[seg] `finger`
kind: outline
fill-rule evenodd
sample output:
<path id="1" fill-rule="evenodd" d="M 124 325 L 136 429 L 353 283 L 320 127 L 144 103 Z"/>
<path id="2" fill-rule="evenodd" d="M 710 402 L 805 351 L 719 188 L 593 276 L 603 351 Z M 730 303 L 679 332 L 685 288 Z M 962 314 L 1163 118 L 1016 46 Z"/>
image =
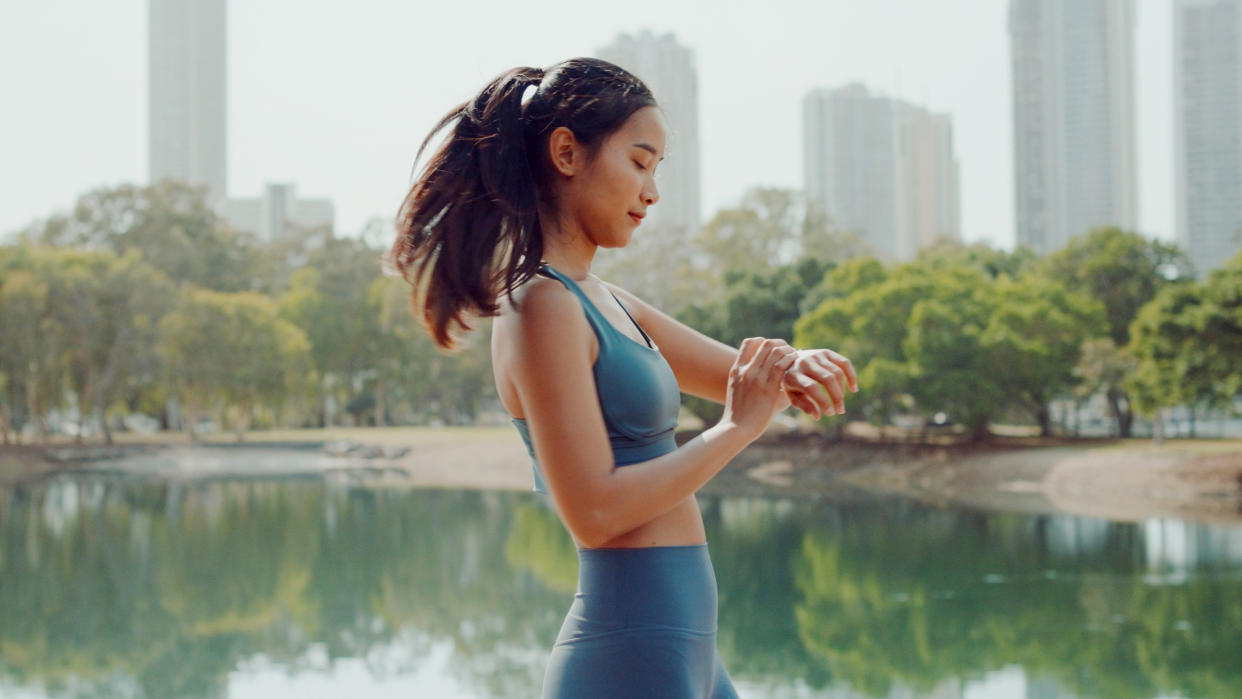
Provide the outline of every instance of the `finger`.
<path id="1" fill-rule="evenodd" d="M 777 358 L 768 367 L 766 378 L 769 383 L 776 383 L 782 380 L 785 373 L 793 364 L 797 359 L 796 355 L 786 355 L 778 358 L 775 351 L 772 356 Z"/>
<path id="2" fill-rule="evenodd" d="M 825 362 L 814 367 L 814 378 L 827 390 L 837 413 L 845 413 L 843 373 L 836 365 Z"/>
<path id="3" fill-rule="evenodd" d="M 785 385 L 790 386 L 807 400 L 813 402 L 816 406 L 816 413 L 827 415 L 836 414 L 829 394 L 820 388 L 820 384 L 797 368 L 793 368 L 785 375 Z"/>
<path id="4" fill-rule="evenodd" d="M 761 344 L 763 338 L 751 337 L 743 340 L 739 347 L 739 353 L 734 363 L 739 366 L 745 365 L 754 355 Z"/>
<path id="5" fill-rule="evenodd" d="M 793 405 L 815 420 L 820 419 L 821 413 L 818 404 L 805 393 L 798 391 L 787 390 L 786 393 Z"/>
<path id="6" fill-rule="evenodd" d="M 857 375 L 851 361 L 847 357 L 829 349 L 828 354 L 831 361 L 841 369 L 842 369 L 847 380 L 849 388 L 854 392 L 858 392 L 859 388 L 858 386 Z"/>
<path id="7" fill-rule="evenodd" d="M 763 339 L 747 367 L 762 370 L 770 366 L 770 361 L 773 361 L 773 353 L 777 346 L 775 341 L 768 339 Z"/>
<path id="8" fill-rule="evenodd" d="M 797 352 L 782 340 L 776 339 L 765 340 L 765 350 L 767 351 L 763 365 L 770 369 L 772 364 L 779 361 L 790 360 L 788 364 L 791 366 L 797 358 Z"/>

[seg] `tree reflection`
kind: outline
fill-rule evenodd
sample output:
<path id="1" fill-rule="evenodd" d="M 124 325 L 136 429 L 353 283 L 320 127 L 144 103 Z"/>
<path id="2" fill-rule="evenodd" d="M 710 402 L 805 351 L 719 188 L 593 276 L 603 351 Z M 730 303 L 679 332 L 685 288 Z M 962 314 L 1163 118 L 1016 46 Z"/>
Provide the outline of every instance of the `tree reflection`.
<path id="1" fill-rule="evenodd" d="M 514 522 L 506 547 L 506 559 L 511 567 L 528 570 L 548 588 L 573 595 L 577 588 L 578 563 L 576 547 L 558 517 L 549 507 L 532 504 L 518 505 L 515 511 Z"/>
<path id="2" fill-rule="evenodd" d="M 576 586 L 577 553 L 554 512 L 532 495 L 333 487 L 307 482 L 221 482 L 192 485 L 154 484 L 80 477 L 0 491 L 0 681 L 62 695 L 222 696 L 232 674 L 258 661 L 293 674 L 328 669 L 340 659 L 361 658 L 378 677 L 417 672 L 436 646 L 452 648 L 448 672 L 480 696 L 537 696 L 546 657 Z M 899 691 L 937 692 L 1016 664 L 1041 687 L 1081 696 L 1242 696 L 1236 660 L 1242 650 L 1242 585 L 1236 561 L 1195 545 L 1211 565 L 1182 557 L 1176 570 L 1147 567 L 1151 538 L 1164 529 L 1073 518 L 959 512 L 894 503 L 819 503 L 704 496 L 702 505 L 720 592 L 719 648 L 731 673 L 740 680 L 771 687 L 846 688 L 877 696 Z M 1233 548 L 1242 535 L 1230 530 L 1199 538 Z"/>
<path id="3" fill-rule="evenodd" d="M 311 665 L 312 650 L 333 659 L 376 657 L 375 650 L 423 638 L 424 651 L 437 638 L 453 643 L 452 672 L 484 694 L 509 697 L 536 694 L 543 665 L 531 663 L 531 648 L 549 648 L 563 611 L 564 595 L 550 590 L 533 576 L 510 570 L 504 551 L 514 515 L 510 496 L 453 492 L 338 490 L 303 483 L 217 483 L 186 488 L 63 481 L 48 486 L 0 492 L 0 675 L 17 685 L 43 686 L 52 695 L 95 683 L 90 693 L 129 693 L 114 688 L 117 676 L 132 678 L 146 696 L 218 696 L 225 693 L 228 674 L 255 656 L 296 670 Z M 417 669 L 417 660 L 408 667 L 376 668 L 390 675 Z"/>
<path id="4" fill-rule="evenodd" d="M 1040 519 L 1001 515 L 968 515 L 931 511 L 921 513 L 921 526 L 903 526 L 900 518 L 859 511 L 847 527 L 807 532 L 795 559 L 793 578 L 802 598 L 793 607 L 801 641 L 833 678 L 872 695 L 887 695 L 896 684 L 928 692 L 947 677 L 976 678 L 1009 665 L 1021 665 L 1028 677 L 1049 677 L 1078 696 L 1152 696 L 1160 694 L 1188 694 L 1192 696 L 1241 696 L 1242 680 L 1236 672 L 1236 659 L 1242 647 L 1242 587 L 1237 579 L 1201 577 L 1179 585 L 1151 586 L 1132 564 L 1133 551 L 1117 543 L 1135 540 L 1123 532 L 1109 536 L 1109 546 L 1094 557 L 1054 554 L 1040 544 Z M 1107 528 L 1133 532 L 1133 526 L 1108 524 Z M 1186 628 L 1187 618 L 1206 628 Z"/>

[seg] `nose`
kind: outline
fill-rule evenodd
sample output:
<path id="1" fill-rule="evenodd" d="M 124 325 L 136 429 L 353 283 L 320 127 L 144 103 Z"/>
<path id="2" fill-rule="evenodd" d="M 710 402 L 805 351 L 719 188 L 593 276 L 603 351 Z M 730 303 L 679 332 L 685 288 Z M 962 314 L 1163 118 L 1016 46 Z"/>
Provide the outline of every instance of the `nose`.
<path id="1" fill-rule="evenodd" d="M 642 199 L 648 207 L 653 205 L 660 200 L 658 188 L 653 178 L 642 194 Z"/>

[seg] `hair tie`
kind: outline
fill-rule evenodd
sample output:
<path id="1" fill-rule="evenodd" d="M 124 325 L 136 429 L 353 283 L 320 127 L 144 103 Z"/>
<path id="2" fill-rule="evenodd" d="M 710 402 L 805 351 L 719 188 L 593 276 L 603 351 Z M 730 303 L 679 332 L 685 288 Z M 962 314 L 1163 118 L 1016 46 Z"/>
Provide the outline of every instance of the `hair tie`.
<path id="1" fill-rule="evenodd" d="M 531 68 L 531 74 L 526 77 L 534 78 L 534 81 L 530 83 L 524 88 L 520 101 L 521 106 L 525 108 L 542 86 L 542 83 L 545 73 L 542 68 Z"/>

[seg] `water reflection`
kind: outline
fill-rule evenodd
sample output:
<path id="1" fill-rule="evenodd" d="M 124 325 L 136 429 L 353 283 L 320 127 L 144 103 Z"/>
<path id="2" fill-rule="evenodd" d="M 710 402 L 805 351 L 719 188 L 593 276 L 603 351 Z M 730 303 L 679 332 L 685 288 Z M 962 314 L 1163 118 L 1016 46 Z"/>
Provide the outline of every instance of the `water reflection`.
<path id="1" fill-rule="evenodd" d="M 546 654 L 576 583 L 576 553 L 553 513 L 531 495 L 448 491 L 375 490 L 301 482 L 216 482 L 182 485 L 80 477 L 0 491 L 0 687 L 20 687 L 36 695 L 225 696 L 248 676 L 279 672 L 306 687 L 334 669 L 361 664 L 375 683 L 395 682 L 432 673 L 470 697 L 536 696 Z M 953 511 L 892 502 L 838 504 L 707 497 L 702 502 L 720 587 L 720 649 L 745 696 L 1159 696 L 1242 696 L 1242 528 L 1153 520 L 1137 526 L 1088 519 Z"/>

